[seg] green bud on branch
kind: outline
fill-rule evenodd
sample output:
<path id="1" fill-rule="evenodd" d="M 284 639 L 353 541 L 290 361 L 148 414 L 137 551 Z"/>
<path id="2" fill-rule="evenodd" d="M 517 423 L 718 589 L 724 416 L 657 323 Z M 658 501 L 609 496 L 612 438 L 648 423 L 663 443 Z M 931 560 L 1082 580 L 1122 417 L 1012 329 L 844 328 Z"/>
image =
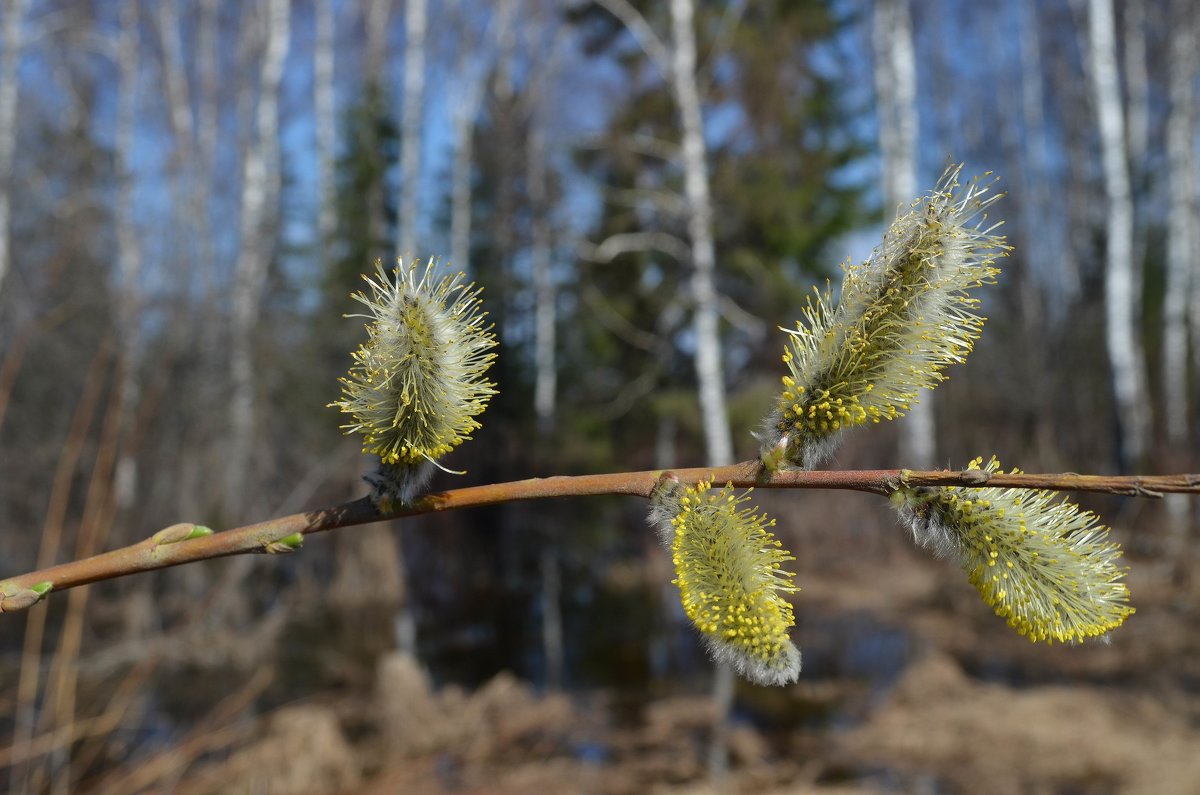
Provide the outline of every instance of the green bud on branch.
<path id="1" fill-rule="evenodd" d="M 54 588 L 50 581 L 42 581 L 26 588 L 10 582 L 6 583 L 0 583 L 0 613 L 7 612 L 13 612 L 29 608 L 47 595 Z"/>
<path id="2" fill-rule="evenodd" d="M 282 554 L 292 552 L 299 549 L 303 546 L 304 536 L 301 532 L 293 533 L 271 542 L 267 543 L 263 546 L 262 551 L 268 554 Z"/>
<path id="3" fill-rule="evenodd" d="M 154 546 L 169 545 L 214 534 L 213 530 L 205 526 L 188 523 L 177 523 L 157 532 L 150 538 Z"/>

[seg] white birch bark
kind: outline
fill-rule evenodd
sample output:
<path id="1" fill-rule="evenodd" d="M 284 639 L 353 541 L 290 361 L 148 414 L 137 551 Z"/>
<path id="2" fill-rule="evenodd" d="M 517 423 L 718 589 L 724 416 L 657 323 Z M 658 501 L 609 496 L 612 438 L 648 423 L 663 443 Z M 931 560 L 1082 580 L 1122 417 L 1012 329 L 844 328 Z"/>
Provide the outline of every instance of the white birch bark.
<path id="1" fill-rule="evenodd" d="M 474 160 L 474 132 L 487 83 L 488 59 L 478 54 L 463 50 L 458 68 L 460 88 L 451 111 L 453 157 L 451 183 L 451 222 L 450 243 L 451 265 L 469 273 L 472 221 L 472 179 Z M 502 0 L 496 5 L 495 38 L 500 44 L 500 50 L 506 50 L 505 42 L 513 36 L 512 22 L 515 3 L 510 0 Z"/>
<path id="2" fill-rule="evenodd" d="M 1170 195 L 1167 249 L 1167 284 L 1164 299 L 1162 370 L 1167 438 L 1175 446 L 1187 441 L 1188 396 L 1187 391 L 1188 362 L 1187 347 L 1187 302 L 1193 276 L 1192 270 L 1197 250 L 1195 189 L 1195 113 L 1194 82 L 1197 66 L 1196 47 L 1198 43 L 1191 0 L 1174 0 L 1169 48 L 1169 92 L 1171 105 L 1167 125 L 1168 176 Z"/>
<path id="3" fill-rule="evenodd" d="M 540 432 L 545 436 L 551 432 L 555 420 L 556 396 L 556 293 L 551 270 L 552 241 L 550 232 L 546 164 L 546 142 L 541 120 L 535 115 L 527 142 L 527 177 L 531 216 L 531 243 L 532 277 L 535 306 L 535 378 L 534 407 Z"/>
<path id="4" fill-rule="evenodd" d="M 1166 292 L 1164 296 L 1162 370 L 1166 433 L 1172 454 L 1168 460 L 1183 462 L 1182 456 L 1188 441 L 1188 293 L 1200 280 L 1194 265 L 1200 247 L 1196 232 L 1195 81 L 1198 66 L 1196 15 L 1191 0 L 1172 0 L 1168 68 L 1170 110 L 1167 122 L 1167 147 L 1170 200 L 1168 224 Z M 1186 495 L 1171 494 L 1166 499 L 1170 539 L 1166 555 L 1180 566 L 1185 565 L 1186 536 L 1190 501 Z M 1200 316 L 1193 315 L 1193 325 L 1200 323 Z"/>
<path id="5" fill-rule="evenodd" d="M 1062 318 L 1067 307 L 1079 298 L 1081 286 L 1076 259 L 1071 256 L 1061 227 L 1062 219 L 1051 217 L 1048 175 L 1049 164 L 1045 115 L 1043 110 L 1045 93 L 1040 28 L 1037 7 L 1033 0 L 1022 0 L 1020 19 L 1022 118 L 1025 135 L 1022 182 L 1025 187 L 1026 197 L 1023 223 L 1028 231 L 1027 239 L 1039 241 L 1039 246 L 1027 246 L 1024 255 L 1041 282 L 1051 293 L 1046 305 L 1052 323 Z"/>
<path id="6" fill-rule="evenodd" d="M 404 94 L 401 127 L 401 162 L 402 174 L 400 187 L 399 218 L 396 256 L 418 257 L 418 237 L 420 182 L 425 74 L 425 50 L 427 31 L 427 0 L 407 0 L 406 11 Z"/>
<path id="7" fill-rule="evenodd" d="M 172 224 L 180 230 L 177 239 L 179 243 L 168 256 L 178 257 L 179 270 L 194 278 L 196 274 L 192 259 L 196 244 L 204 238 L 206 231 L 204 223 L 205 193 L 200 187 L 205 178 L 195 156 L 196 129 L 187 77 L 180 19 L 176 0 L 162 0 L 149 8 L 157 11 L 155 18 L 162 50 L 161 69 L 166 105 L 174 146 L 168 177 L 172 199 Z"/>
<path id="8" fill-rule="evenodd" d="M 719 326 L 719 298 L 715 283 L 715 247 L 712 230 L 712 210 L 707 167 L 707 151 L 697 82 L 693 0 L 671 0 L 670 9 L 673 45 L 671 53 L 671 82 L 680 113 L 682 132 L 682 155 L 693 271 L 692 286 L 695 304 L 693 325 L 696 337 L 695 365 L 697 373 L 700 409 L 708 465 L 717 466 L 732 463 L 734 456 L 727 412 Z M 734 673 L 728 665 L 718 664 L 715 671 L 713 698 L 716 715 L 709 757 L 710 776 L 719 788 L 728 772 L 728 730 L 734 692 Z"/>
<path id="9" fill-rule="evenodd" d="M 168 112 L 176 145 L 181 152 L 177 159 L 180 165 L 186 165 L 190 160 L 188 153 L 191 146 L 193 131 L 192 108 L 184 66 L 184 58 L 180 22 L 176 0 L 161 0 L 157 5 L 159 33 L 163 51 L 163 75 L 168 103 Z"/>
<path id="10" fill-rule="evenodd" d="M 1137 324 L 1133 260 L 1133 211 L 1125 129 L 1117 64 L 1117 52 L 1112 0 L 1089 0 L 1088 37 L 1091 83 L 1100 131 L 1107 206 L 1107 229 L 1105 303 L 1106 340 L 1112 373 L 1114 396 L 1119 420 L 1121 449 L 1126 462 L 1134 465 L 1146 451 L 1150 420 L 1144 360 Z"/>
<path id="11" fill-rule="evenodd" d="M 1135 174 L 1144 168 L 1150 133 L 1150 84 L 1147 65 L 1146 40 L 1147 42 L 1145 0 L 1125 0 L 1125 37 L 1124 62 L 1128 101 L 1127 113 L 1129 158 Z"/>
<path id="12" fill-rule="evenodd" d="M 220 48 L 218 21 L 219 0 L 201 0 L 199 14 L 197 41 L 197 67 L 200 93 L 197 117 L 197 138 L 199 165 L 204 174 L 210 176 L 215 157 L 218 125 L 218 64 Z"/>
<path id="13" fill-rule="evenodd" d="M 453 153 L 451 196 L 451 264 L 456 268 L 469 273 L 472 218 L 472 179 L 474 154 L 473 139 L 478 112 L 486 82 L 484 76 L 471 74 L 462 96 L 452 109 L 452 125 Z"/>
<path id="14" fill-rule="evenodd" d="M 230 418 L 232 438 L 230 458 L 227 463 L 227 507 L 235 517 L 245 503 L 244 494 L 254 487 L 248 481 L 255 434 L 255 388 L 253 350 L 257 316 L 265 286 L 274 231 L 275 209 L 280 191 L 280 163 L 278 133 L 278 112 L 279 90 L 290 37 L 290 0 L 270 0 L 266 7 L 265 49 L 262 56 L 255 133 L 243 160 L 240 244 L 234 273 L 231 324 L 231 391 Z"/>
<path id="15" fill-rule="evenodd" d="M 117 261 L 120 283 L 118 302 L 118 322 L 121 344 L 120 380 L 117 391 L 122 402 L 122 424 L 128 439 L 140 399 L 139 359 L 140 319 L 142 304 L 141 276 L 142 258 L 135 224 L 133 159 L 135 117 L 137 108 L 139 57 L 138 0 L 124 0 L 120 9 L 120 36 L 117 51 L 119 76 L 116 127 L 114 142 L 116 167 L 117 197 L 114 220 L 117 245 Z M 118 508 L 128 508 L 135 498 L 137 487 L 136 464 L 131 450 L 123 444 L 115 469 L 115 497 Z"/>
<path id="16" fill-rule="evenodd" d="M 3 7 L 3 50 L 0 54 L 0 290 L 3 286 L 10 262 L 10 241 L 12 180 L 17 131 L 18 67 L 24 44 L 22 32 L 29 0 L 5 0 Z"/>
<path id="17" fill-rule="evenodd" d="M 909 205 L 917 196 L 917 153 L 918 118 L 916 100 L 916 65 L 911 14 L 907 0 L 881 0 L 876 4 L 872 36 L 874 55 L 874 75 L 882 162 L 884 203 L 887 216 Z M 912 407 L 900 427 L 901 456 L 907 465 L 926 468 L 933 464 L 936 456 L 936 435 L 933 393 L 926 389 Z"/>
<path id="18" fill-rule="evenodd" d="M 319 246 L 323 259 L 328 260 L 329 247 L 336 230 L 336 202 L 334 174 L 336 136 L 336 110 L 334 88 L 334 75 L 335 59 L 334 50 L 335 16 L 332 0 L 315 0 L 314 75 L 314 109 L 315 141 L 318 177 L 318 193 L 317 226 L 319 238 Z"/>
<path id="19" fill-rule="evenodd" d="M 1140 184 L 1147 165 L 1146 160 L 1150 134 L 1150 90 L 1147 61 L 1146 0 L 1126 0 L 1124 10 L 1124 64 L 1127 105 L 1126 115 L 1127 127 L 1128 161 L 1132 185 Z M 1131 261 L 1132 304 L 1135 309 L 1135 317 L 1140 316 L 1144 278 L 1144 262 L 1146 245 L 1144 220 L 1140 219 L 1140 202 L 1133 201 L 1134 225 Z"/>
<path id="20" fill-rule="evenodd" d="M 697 87 L 693 0 L 671 0 L 670 9 L 674 44 L 671 55 L 671 80 L 681 119 L 683 145 L 682 152 L 689 234 L 693 269 L 692 287 L 695 303 L 696 365 L 701 416 L 708 464 L 714 466 L 725 465 L 733 461 L 733 448 L 727 415 L 721 344 L 719 334 L 719 302 L 715 282 L 715 248 L 712 230 L 712 210 L 706 158 L 707 153 L 700 102 Z"/>
<path id="21" fill-rule="evenodd" d="M 366 50 L 363 67 L 367 80 L 375 80 L 385 85 L 389 82 L 385 73 L 386 65 L 386 49 L 391 16 L 392 0 L 367 0 L 363 13 L 363 19 L 366 44 Z"/>
<path id="22" fill-rule="evenodd" d="M 211 232 L 212 227 L 210 201 L 216 155 L 219 105 L 218 86 L 218 64 L 220 51 L 218 10 L 219 0 L 201 0 L 197 36 L 197 65 L 199 88 L 196 123 L 196 178 L 193 188 L 199 234 L 198 249 L 200 261 L 201 281 L 204 293 L 206 309 L 210 309 L 217 293 L 216 254 Z M 216 329 L 204 328 L 200 333 L 201 348 L 205 361 L 212 361 L 218 342 Z M 204 327 L 215 325 L 205 323 Z"/>
<path id="23" fill-rule="evenodd" d="M 374 83 L 379 92 L 379 98 L 386 96 L 391 81 L 387 70 L 386 48 L 388 41 L 388 32 L 391 22 L 392 0 L 368 0 L 362 11 L 366 46 L 363 68 L 366 84 Z M 382 224 L 382 210 L 385 200 L 383 179 L 373 181 L 366 200 L 368 218 L 367 229 L 368 238 L 373 255 L 377 245 L 383 247 L 377 252 L 380 256 L 385 255 L 388 244 Z"/>

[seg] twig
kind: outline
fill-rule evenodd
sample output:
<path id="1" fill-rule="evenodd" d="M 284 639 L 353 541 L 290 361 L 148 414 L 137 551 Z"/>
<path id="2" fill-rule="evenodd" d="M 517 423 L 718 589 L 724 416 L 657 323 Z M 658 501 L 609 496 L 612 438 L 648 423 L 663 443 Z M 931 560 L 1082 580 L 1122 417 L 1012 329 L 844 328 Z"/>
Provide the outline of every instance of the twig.
<path id="1" fill-rule="evenodd" d="M 18 610 L 36 602 L 45 593 L 191 562 L 253 552 L 287 552 L 299 548 L 305 535 L 402 517 L 525 500 L 578 496 L 625 495 L 648 497 L 664 470 L 539 478 L 470 487 L 428 494 L 412 503 L 382 511 L 367 497 L 329 508 L 281 517 L 214 534 L 192 537 L 186 532 L 192 525 L 175 525 L 133 545 L 0 581 L 0 612 Z M 887 496 L 902 485 L 913 487 L 935 486 L 990 487 L 1105 493 L 1158 498 L 1167 493 L 1200 494 L 1200 474 L 1126 476 L 985 473 L 979 470 L 948 471 L 872 470 L 836 471 L 787 471 L 766 475 L 756 459 L 728 466 L 670 470 L 684 484 L 710 480 L 739 487 L 857 490 Z"/>

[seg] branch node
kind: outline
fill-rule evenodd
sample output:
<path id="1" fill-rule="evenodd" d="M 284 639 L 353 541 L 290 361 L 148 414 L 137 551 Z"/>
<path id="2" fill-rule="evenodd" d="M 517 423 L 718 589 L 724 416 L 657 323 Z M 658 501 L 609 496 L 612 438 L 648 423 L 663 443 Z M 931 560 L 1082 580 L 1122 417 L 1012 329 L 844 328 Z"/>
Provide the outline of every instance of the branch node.
<path id="1" fill-rule="evenodd" d="M 266 543 L 262 548 L 262 552 L 269 554 L 281 554 L 293 552 L 301 548 L 303 544 L 304 536 L 301 532 L 296 532 L 271 542 Z"/>
<path id="2" fill-rule="evenodd" d="M 173 544 L 214 534 L 213 530 L 205 526 L 191 523 L 179 523 L 168 527 L 155 533 L 150 539 L 153 547 Z"/>
<path id="3" fill-rule="evenodd" d="M 1126 492 L 1131 496 L 1146 497 L 1156 499 L 1163 499 L 1164 493 L 1160 491 L 1148 488 L 1140 484 L 1135 484 Z"/>
<path id="4" fill-rule="evenodd" d="M 960 478 L 963 483 L 969 485 L 982 485 L 988 483 L 992 475 L 984 470 L 976 469 L 968 469 L 960 472 Z"/>

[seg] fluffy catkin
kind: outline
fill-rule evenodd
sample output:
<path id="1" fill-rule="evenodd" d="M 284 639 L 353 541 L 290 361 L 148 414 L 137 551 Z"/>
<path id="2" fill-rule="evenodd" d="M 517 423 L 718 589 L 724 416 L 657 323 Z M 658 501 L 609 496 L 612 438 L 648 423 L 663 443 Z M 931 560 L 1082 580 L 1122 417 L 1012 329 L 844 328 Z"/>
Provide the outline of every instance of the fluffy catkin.
<path id="1" fill-rule="evenodd" d="M 332 403 L 353 420 L 342 426 L 347 433 L 361 433 L 364 452 L 380 456 L 380 468 L 368 478 L 378 497 L 410 501 L 425 484 L 432 464 L 467 439 L 480 425 L 475 418 L 485 409 L 496 387 L 484 377 L 496 355 L 490 350 L 497 344 L 480 303 L 480 288 L 464 283 L 464 274 L 439 275 L 433 263 L 399 264 L 389 275 L 377 261 L 375 277 L 364 277 L 370 289 L 353 296 L 367 308 L 367 321 L 368 339 L 353 355 L 354 362 L 342 383 L 342 399 Z"/>
<path id="2" fill-rule="evenodd" d="M 1078 641 L 1103 635 L 1120 626 L 1135 610 L 1129 604 L 1129 591 L 1123 580 L 1127 569 L 1116 564 L 1122 554 L 1119 545 L 1108 541 L 1108 529 L 1092 514 L 1046 490 L 947 487 L 901 488 L 889 497 L 918 544 L 959 562 L 985 602 L 1012 627 L 1032 641 Z M 990 473 L 1000 469 L 994 456 L 982 471 Z M 970 462 L 968 469 L 980 468 L 981 458 Z"/>
<path id="3" fill-rule="evenodd" d="M 881 244 L 864 264 L 845 266 L 840 298 L 835 304 L 830 288 L 811 297 L 795 330 L 785 330 L 792 338 L 782 358 L 788 369 L 781 393 L 758 434 L 764 465 L 769 469 L 784 467 L 813 469 L 830 456 L 844 431 L 859 425 L 902 417 L 921 389 L 932 388 L 946 377 L 943 371 L 949 364 L 963 361 L 979 335 L 984 319 L 977 314 L 979 303 L 969 292 L 996 279 L 995 258 L 1007 252 L 1003 237 L 992 234 L 998 224 L 984 228 L 987 208 L 999 197 L 977 179 L 964 186 L 958 182 L 961 166 L 948 168 L 935 189 L 892 223 Z"/>
<path id="4" fill-rule="evenodd" d="M 714 492 L 708 482 L 686 487 L 668 477 L 660 480 L 651 496 L 649 520 L 672 555 L 683 608 L 715 659 L 728 664 L 743 677 L 762 685 L 783 685 L 796 681 L 801 667 L 801 654 L 789 638 L 789 630 L 794 624 L 793 611 L 784 594 L 797 591 L 791 575 L 780 567 L 793 558 L 767 528 L 775 524 L 751 507 L 743 507 L 749 496 L 735 496 L 730 486 Z"/>

